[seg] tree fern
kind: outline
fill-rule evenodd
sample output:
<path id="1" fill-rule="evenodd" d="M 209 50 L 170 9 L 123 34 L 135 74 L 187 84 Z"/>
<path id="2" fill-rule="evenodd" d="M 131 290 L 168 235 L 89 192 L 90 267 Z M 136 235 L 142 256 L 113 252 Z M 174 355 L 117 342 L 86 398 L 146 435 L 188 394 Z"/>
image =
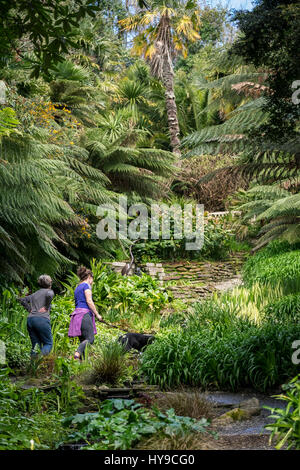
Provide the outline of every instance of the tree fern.
<path id="1" fill-rule="evenodd" d="M 300 194 L 292 194 L 287 190 L 282 188 L 277 185 L 263 185 L 254 187 L 245 193 L 249 200 L 248 202 L 238 205 L 238 209 L 244 213 L 243 221 L 255 219 L 256 223 L 261 223 L 263 224 L 258 235 L 258 240 L 254 249 L 255 251 L 269 243 L 271 241 L 278 238 L 287 240 L 291 243 L 297 243 L 300 239 Z"/>

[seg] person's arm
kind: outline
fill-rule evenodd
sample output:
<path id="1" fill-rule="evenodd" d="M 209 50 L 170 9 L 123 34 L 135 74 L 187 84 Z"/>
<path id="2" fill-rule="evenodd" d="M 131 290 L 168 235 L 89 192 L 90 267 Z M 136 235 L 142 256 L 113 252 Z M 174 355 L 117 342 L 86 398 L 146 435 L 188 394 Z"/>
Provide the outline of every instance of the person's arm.
<path id="1" fill-rule="evenodd" d="M 49 290 L 47 293 L 45 301 L 45 307 L 47 310 L 47 311 L 51 309 L 51 303 L 54 297 L 54 293 L 53 290 Z"/>
<path id="2" fill-rule="evenodd" d="M 31 295 L 29 295 L 22 298 L 17 298 L 18 301 L 30 314 L 31 310 L 31 304 L 30 299 Z"/>
<path id="3" fill-rule="evenodd" d="M 102 317 L 100 316 L 92 299 L 92 294 L 91 289 L 86 289 L 84 292 L 86 300 L 87 303 L 90 309 L 95 315 L 99 321 L 102 321 Z"/>

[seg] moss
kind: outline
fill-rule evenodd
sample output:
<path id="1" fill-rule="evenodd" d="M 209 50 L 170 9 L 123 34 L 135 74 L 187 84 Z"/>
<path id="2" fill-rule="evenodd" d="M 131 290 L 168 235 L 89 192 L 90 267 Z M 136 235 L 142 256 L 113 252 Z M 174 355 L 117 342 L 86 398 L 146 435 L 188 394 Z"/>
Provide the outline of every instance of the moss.
<path id="1" fill-rule="evenodd" d="M 248 411 L 240 408 L 235 408 L 222 415 L 223 416 L 227 416 L 231 418 L 235 421 L 240 421 L 244 420 L 249 419 L 250 416 Z"/>

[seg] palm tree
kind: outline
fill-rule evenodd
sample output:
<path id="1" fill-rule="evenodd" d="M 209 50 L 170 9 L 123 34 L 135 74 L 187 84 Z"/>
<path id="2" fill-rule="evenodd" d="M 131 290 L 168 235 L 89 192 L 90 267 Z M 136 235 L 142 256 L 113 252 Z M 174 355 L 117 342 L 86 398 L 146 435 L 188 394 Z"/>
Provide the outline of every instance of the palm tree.
<path id="1" fill-rule="evenodd" d="M 196 40 L 200 38 L 198 31 L 200 26 L 200 16 L 196 1 L 192 0 L 151 0 L 147 2 L 138 2 L 139 6 L 136 13 L 120 21 L 120 23 L 124 30 L 137 32 L 134 42 L 133 52 L 140 55 L 142 54 L 150 63 L 152 75 L 163 81 L 165 89 L 165 98 L 171 146 L 174 153 L 180 156 L 180 134 L 174 90 L 174 74 L 173 63 L 176 56 L 179 52 L 186 56 L 188 43 Z"/>

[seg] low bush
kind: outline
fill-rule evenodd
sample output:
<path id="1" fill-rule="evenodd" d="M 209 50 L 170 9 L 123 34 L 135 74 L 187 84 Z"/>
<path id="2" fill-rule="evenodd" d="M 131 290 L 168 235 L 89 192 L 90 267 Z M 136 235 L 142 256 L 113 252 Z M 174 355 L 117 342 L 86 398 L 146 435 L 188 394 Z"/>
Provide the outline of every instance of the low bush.
<path id="1" fill-rule="evenodd" d="M 287 246 L 286 243 L 280 242 L 272 242 L 265 248 L 248 259 L 244 265 L 243 278 L 246 286 L 250 286 L 257 282 L 266 285 L 276 286 L 277 285 L 281 286 L 284 294 L 295 293 L 300 291 L 300 253 L 299 246 Z"/>
<path id="2" fill-rule="evenodd" d="M 132 448 L 137 443 L 145 436 L 150 436 L 160 432 L 164 436 L 168 436 L 173 437 L 178 436 L 183 437 L 190 433 L 204 433 L 209 423 L 206 419 L 196 420 L 189 417 L 177 416 L 172 408 L 165 413 L 163 413 L 155 409 L 149 410 L 144 408 L 133 400 L 114 399 L 102 401 L 99 412 L 93 413 L 79 414 L 68 418 L 63 421 L 65 426 L 70 426 L 74 428 L 74 432 L 69 435 L 69 441 L 74 442 L 80 442 L 85 441 L 90 444 L 83 449 L 98 450 L 102 450 L 117 449 L 124 450 Z"/>
<path id="3" fill-rule="evenodd" d="M 188 416 L 192 418 L 199 419 L 203 418 L 211 419 L 214 415 L 214 404 L 201 395 L 198 391 L 187 391 L 183 390 L 181 391 L 167 392 L 159 394 L 153 399 L 153 404 L 159 408 L 160 410 L 165 411 L 171 408 L 173 409 L 177 415 L 184 416 Z"/>
<path id="4" fill-rule="evenodd" d="M 190 259 L 222 259 L 227 257 L 232 250 L 243 250 L 248 248 L 246 244 L 239 244 L 234 242 L 234 234 L 226 220 L 220 219 L 221 220 L 206 219 L 204 227 L 204 242 L 203 247 L 199 250 L 186 250 L 186 243 L 189 241 L 184 237 L 180 239 L 171 238 L 166 240 L 162 239 L 156 241 L 150 239 L 136 243 L 133 248 L 133 252 L 136 260 L 141 263 L 142 262 L 167 260 Z"/>
<path id="5" fill-rule="evenodd" d="M 285 322 L 287 321 L 291 323 L 299 323 L 300 317 L 300 294 L 290 294 L 275 301 L 268 303 L 264 310 L 264 314 L 269 321 L 280 322 Z"/>
<path id="6" fill-rule="evenodd" d="M 163 332 L 157 335 L 156 341 L 147 348 L 142 357 L 141 370 L 147 377 L 150 383 L 159 385 L 163 387 L 171 387 L 179 385 L 193 385 L 223 389 L 236 390 L 243 387 L 252 387 L 257 390 L 263 391 L 282 383 L 294 375 L 298 367 L 292 363 L 292 343 L 300 337 L 300 325 L 286 323 L 278 324 L 266 322 L 256 323 L 246 318 L 240 318 L 229 312 L 226 307 L 222 308 L 210 302 L 199 304 L 194 315 L 190 317 L 185 328 Z"/>
<path id="7" fill-rule="evenodd" d="M 116 341 L 112 341 L 112 342 L 101 345 L 93 361 L 92 366 L 92 370 L 88 373 L 87 377 L 87 381 L 96 385 L 100 385 L 106 383 L 111 384 L 115 384 L 119 382 L 124 376 L 126 372 L 125 355 L 125 351 L 122 345 Z"/>
<path id="8" fill-rule="evenodd" d="M 57 441 L 66 438 L 67 430 L 63 428 L 61 421 L 62 415 L 59 411 L 58 406 L 58 396 L 52 392 L 47 394 L 37 388 L 33 387 L 27 390 L 20 389 L 16 384 L 12 384 L 9 378 L 10 369 L 2 369 L 0 372 L 0 450 L 23 450 L 38 449 L 42 450 L 54 448 Z"/>
<path id="9" fill-rule="evenodd" d="M 287 449 L 300 450 L 300 418 L 299 420 L 300 412 L 300 375 L 298 375 L 289 383 L 282 386 L 285 393 L 276 396 L 276 398 L 286 401 L 287 405 L 285 409 L 264 407 L 272 411 L 270 417 L 276 421 L 266 426 L 267 429 L 271 431 L 271 436 L 270 440 L 276 442 L 276 449 L 280 449 L 285 445 Z"/>

